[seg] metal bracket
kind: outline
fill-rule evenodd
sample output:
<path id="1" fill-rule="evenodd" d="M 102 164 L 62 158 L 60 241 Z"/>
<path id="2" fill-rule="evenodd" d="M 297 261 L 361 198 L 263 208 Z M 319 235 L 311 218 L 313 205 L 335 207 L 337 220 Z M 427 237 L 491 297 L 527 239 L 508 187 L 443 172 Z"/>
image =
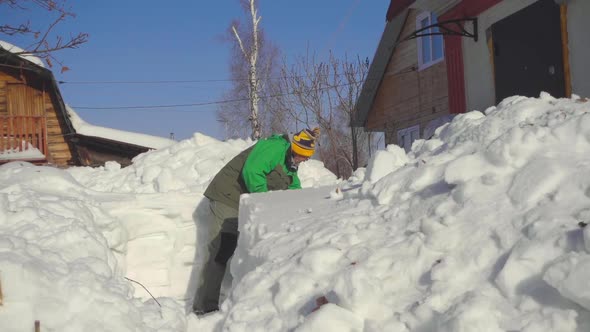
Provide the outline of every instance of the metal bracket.
<path id="1" fill-rule="evenodd" d="M 415 31 L 411 34 L 402 39 L 401 41 L 406 41 L 417 38 L 426 36 L 439 35 L 452 35 L 473 38 L 477 43 L 478 39 L 478 21 L 477 17 L 473 18 L 465 18 L 440 21 L 435 24 L 430 25 Z M 473 22 L 473 32 L 467 31 L 461 23 L 466 22 Z M 434 27 L 439 28 L 439 32 L 424 32 Z"/>

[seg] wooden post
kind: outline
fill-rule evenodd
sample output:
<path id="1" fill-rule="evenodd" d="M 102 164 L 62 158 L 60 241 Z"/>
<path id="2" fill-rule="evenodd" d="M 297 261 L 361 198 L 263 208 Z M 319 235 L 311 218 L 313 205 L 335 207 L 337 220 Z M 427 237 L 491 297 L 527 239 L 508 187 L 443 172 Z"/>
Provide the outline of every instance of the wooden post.
<path id="1" fill-rule="evenodd" d="M 8 142 L 8 149 L 6 150 L 11 150 L 13 149 L 14 133 L 14 127 L 13 116 L 9 116 L 8 118 L 7 129 L 7 133 L 8 133 L 7 137 L 9 141 Z"/>
<path id="2" fill-rule="evenodd" d="M 5 134 L 5 131 L 7 131 L 7 127 L 6 118 L 2 116 L 0 116 L 0 153 L 7 149 L 5 147 L 5 143 L 7 140 L 8 134 Z"/>
<path id="3" fill-rule="evenodd" d="M 37 320 L 35 322 L 35 332 L 40 332 L 40 322 L 41 321 Z"/>
<path id="4" fill-rule="evenodd" d="M 21 117 L 17 116 L 16 116 L 14 117 L 13 118 L 14 128 L 14 146 L 15 152 L 21 152 L 22 150 L 21 137 L 22 139 L 21 126 Z"/>
<path id="5" fill-rule="evenodd" d="M 3 296 L 1 284 L 1 279 L 0 281 L 0 306 L 3 306 Z"/>
<path id="6" fill-rule="evenodd" d="M 568 8 L 566 4 L 561 4 L 560 7 L 561 31 L 562 43 L 563 65 L 565 84 L 565 93 L 566 97 L 571 98 L 572 92 L 571 75 L 571 71 L 569 59 L 569 39 L 567 25 L 567 10 Z"/>

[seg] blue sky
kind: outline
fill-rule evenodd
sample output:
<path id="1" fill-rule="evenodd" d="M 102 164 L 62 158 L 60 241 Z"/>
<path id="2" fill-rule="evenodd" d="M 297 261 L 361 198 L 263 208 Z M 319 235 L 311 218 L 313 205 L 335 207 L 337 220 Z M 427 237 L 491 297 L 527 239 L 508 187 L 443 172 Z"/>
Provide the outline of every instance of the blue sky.
<path id="1" fill-rule="evenodd" d="M 122 106 L 188 104 L 217 101 L 222 99 L 222 93 L 229 88 L 229 82 L 213 82 L 170 84 L 81 84 L 75 82 L 89 82 L 106 81 L 110 82 L 178 80 L 228 80 L 230 45 L 220 40 L 233 18 L 244 17 L 238 0 L 188 1 L 103 0 L 99 1 L 68 1 L 78 16 L 60 27 L 60 31 L 90 33 L 89 41 L 78 49 L 61 51 L 55 54 L 70 70 L 61 75 L 58 69 L 53 70 L 57 80 L 68 82 L 59 86 L 66 102 L 75 108 L 84 120 L 95 125 L 167 137 L 173 132 L 176 139 L 186 139 L 198 131 L 217 138 L 225 138 L 222 129 L 216 120 L 216 105 L 142 110 L 84 110 L 79 107 L 117 107 Z M 341 57 L 345 54 L 372 59 L 385 25 L 385 14 L 390 0 L 302 0 L 296 1 L 274 0 L 259 0 L 259 12 L 262 17 L 261 25 L 270 40 L 277 45 L 287 59 L 304 54 L 308 48 L 323 57 L 331 50 Z"/>

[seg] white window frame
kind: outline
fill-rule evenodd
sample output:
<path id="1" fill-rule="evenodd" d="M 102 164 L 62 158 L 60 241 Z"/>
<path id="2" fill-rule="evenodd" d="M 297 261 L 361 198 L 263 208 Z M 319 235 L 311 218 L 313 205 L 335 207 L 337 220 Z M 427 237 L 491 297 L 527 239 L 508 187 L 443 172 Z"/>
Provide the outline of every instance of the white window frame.
<path id="1" fill-rule="evenodd" d="M 397 142 L 400 147 L 404 148 L 406 152 L 409 152 L 413 143 L 415 140 L 420 139 L 420 127 L 419 125 L 415 125 L 407 128 L 401 129 L 397 131 Z M 408 137 L 409 137 L 409 141 L 407 141 L 403 138 Z"/>
<path id="2" fill-rule="evenodd" d="M 440 59 L 432 60 L 433 56 L 434 58 L 433 36 L 423 36 L 416 38 L 417 42 L 418 56 L 418 65 L 419 63 L 418 69 L 421 70 L 425 69 L 444 60 L 445 55 L 444 54 L 444 38 L 442 44 L 442 55 Z M 430 46 L 430 61 L 423 64 L 422 47 L 422 39 L 427 37 L 430 41 L 431 48 Z M 421 21 L 428 17 L 428 22 L 429 22 L 427 26 L 432 24 L 432 18 L 433 14 L 430 12 L 423 12 L 416 16 L 416 30 L 422 29 Z"/>

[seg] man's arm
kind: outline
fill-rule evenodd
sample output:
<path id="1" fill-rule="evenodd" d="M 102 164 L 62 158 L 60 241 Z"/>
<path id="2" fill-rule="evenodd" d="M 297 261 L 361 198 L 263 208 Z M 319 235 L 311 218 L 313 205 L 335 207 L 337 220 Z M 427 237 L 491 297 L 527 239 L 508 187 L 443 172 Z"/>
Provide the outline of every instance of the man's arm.
<path id="1" fill-rule="evenodd" d="M 242 172 L 242 176 L 249 193 L 260 192 L 267 192 L 268 190 L 266 175 L 270 173 L 285 157 L 285 144 L 279 141 L 267 140 L 258 142 L 246 160 Z"/>

